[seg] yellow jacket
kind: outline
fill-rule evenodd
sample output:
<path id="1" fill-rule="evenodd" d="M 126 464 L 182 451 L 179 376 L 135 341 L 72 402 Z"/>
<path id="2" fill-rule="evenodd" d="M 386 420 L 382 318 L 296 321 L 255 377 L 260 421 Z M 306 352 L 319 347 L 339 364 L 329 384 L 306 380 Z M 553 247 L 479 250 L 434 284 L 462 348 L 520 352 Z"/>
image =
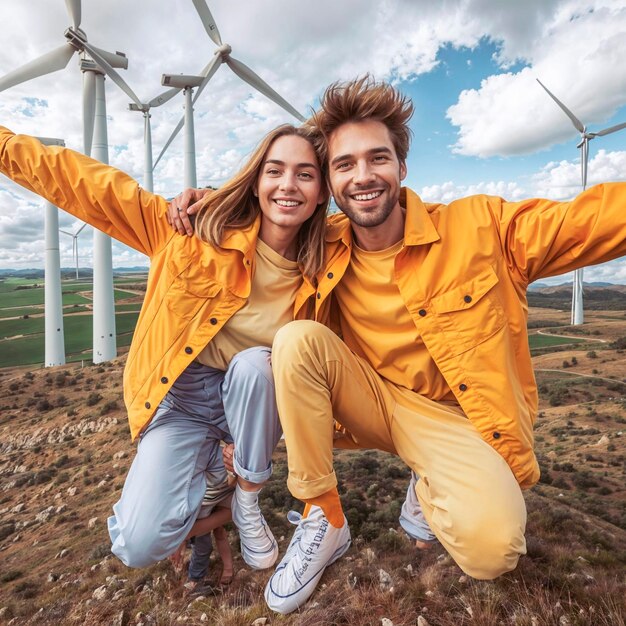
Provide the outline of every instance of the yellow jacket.
<path id="1" fill-rule="evenodd" d="M 528 488 L 539 479 L 539 469 L 533 450 L 533 429 L 538 401 L 528 342 L 526 287 L 534 280 L 609 260 L 626 254 L 626 184 L 606 184 L 593 187 L 566 204 L 537 198 L 514 203 L 483 195 L 464 198 L 447 205 L 425 204 L 409 189 L 402 189 L 401 203 L 406 209 L 404 246 L 395 259 L 396 280 L 405 304 L 428 350 L 466 414 L 487 442 L 505 458 L 521 485 Z M 315 300 L 315 319 L 331 325 L 334 308 L 331 292 L 344 274 L 350 259 L 352 237 L 349 222 L 344 215 L 331 216 L 327 236 L 327 266 L 320 278 Z M 301 289 L 300 300 L 314 292 L 309 284 Z"/>
<path id="2" fill-rule="evenodd" d="M 231 230 L 218 250 L 196 237 L 181 236 L 173 231 L 165 218 L 168 202 L 163 198 L 143 190 L 136 181 L 120 171 L 68 149 L 44 146 L 32 137 L 16 135 L 0 126 L 0 171 L 16 182 L 42 196 L 73 215 L 150 257 L 151 264 L 145 297 L 128 355 L 124 376 L 124 399 L 128 410 L 131 433 L 134 440 L 150 420 L 159 403 L 184 369 L 217 333 L 231 316 L 244 305 L 251 289 L 251 272 L 260 220 L 244 231 Z M 300 307 L 306 300 L 300 299 Z"/>

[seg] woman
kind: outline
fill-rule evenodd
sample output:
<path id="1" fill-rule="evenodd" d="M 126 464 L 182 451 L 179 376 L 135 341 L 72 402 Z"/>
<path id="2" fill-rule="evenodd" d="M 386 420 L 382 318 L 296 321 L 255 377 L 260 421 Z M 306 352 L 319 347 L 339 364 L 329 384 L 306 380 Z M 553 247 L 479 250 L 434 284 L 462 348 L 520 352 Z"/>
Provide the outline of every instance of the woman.
<path id="1" fill-rule="evenodd" d="M 204 472 L 221 439 L 235 442 L 234 466 L 239 477 L 232 503 L 233 518 L 239 529 L 243 559 L 254 568 L 270 567 L 277 558 L 277 545 L 258 508 L 258 490 L 271 474 L 271 454 L 281 434 L 276 408 L 268 353 L 274 334 L 280 326 L 303 313 L 305 302 L 293 300 L 303 280 L 310 282 L 323 264 L 323 236 L 328 197 L 317 156 L 304 131 L 286 124 L 267 134 L 240 172 L 206 199 L 195 223 L 197 238 L 172 234 L 166 218 L 167 200 L 143 190 L 126 174 L 67 149 L 42 146 L 35 138 L 14 135 L 0 126 L 0 171 L 18 183 L 152 258 L 146 294 L 128 356 L 124 377 L 124 392 L 133 440 L 139 439 L 137 454 L 130 469 L 120 498 L 109 521 L 112 550 L 126 565 L 142 567 L 171 555 L 191 530 L 205 491 Z"/>

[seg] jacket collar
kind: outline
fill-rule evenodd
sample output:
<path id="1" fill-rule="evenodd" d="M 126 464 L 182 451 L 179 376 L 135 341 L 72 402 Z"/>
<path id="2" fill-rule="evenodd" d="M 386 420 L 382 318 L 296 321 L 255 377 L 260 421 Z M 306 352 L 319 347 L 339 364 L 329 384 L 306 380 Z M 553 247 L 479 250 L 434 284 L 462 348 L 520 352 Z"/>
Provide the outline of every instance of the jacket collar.
<path id="1" fill-rule="evenodd" d="M 439 240 L 440 237 L 424 204 L 418 195 L 407 187 L 402 187 L 399 200 L 400 204 L 406 211 L 404 233 L 404 243 L 408 246 L 424 245 Z M 330 218 L 326 234 L 326 242 L 334 242 L 341 241 L 347 246 L 351 246 L 352 236 L 352 231 L 349 220 L 345 214 L 339 214 Z"/>
<path id="2" fill-rule="evenodd" d="M 257 240 L 261 222 L 261 214 L 259 214 L 251 225 L 244 229 L 227 229 L 220 247 L 225 249 L 236 250 L 242 252 L 245 258 L 248 259 L 255 254 Z"/>

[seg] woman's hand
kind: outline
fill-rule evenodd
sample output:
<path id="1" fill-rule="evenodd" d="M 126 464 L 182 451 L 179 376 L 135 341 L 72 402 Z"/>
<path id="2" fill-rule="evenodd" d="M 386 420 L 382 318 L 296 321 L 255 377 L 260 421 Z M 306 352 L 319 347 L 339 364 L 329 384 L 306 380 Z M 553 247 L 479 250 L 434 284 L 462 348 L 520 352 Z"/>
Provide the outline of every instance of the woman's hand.
<path id="1" fill-rule="evenodd" d="M 168 223 L 181 234 L 192 235 L 194 231 L 189 216 L 196 214 L 202 205 L 202 201 L 206 194 L 210 192 L 210 189 L 198 189 L 188 188 L 170 201 L 167 216 Z"/>

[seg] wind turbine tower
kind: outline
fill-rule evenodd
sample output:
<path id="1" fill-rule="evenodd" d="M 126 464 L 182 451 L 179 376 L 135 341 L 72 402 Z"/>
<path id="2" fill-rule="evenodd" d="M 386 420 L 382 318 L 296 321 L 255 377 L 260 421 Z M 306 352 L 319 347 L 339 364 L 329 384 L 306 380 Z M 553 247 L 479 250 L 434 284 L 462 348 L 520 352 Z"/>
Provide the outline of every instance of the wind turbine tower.
<path id="1" fill-rule="evenodd" d="M 580 134 L 581 139 L 577 147 L 580 151 L 582 190 L 586 190 L 587 183 L 588 159 L 589 155 L 589 141 L 596 137 L 604 136 L 620 130 L 626 128 L 626 122 L 606 128 L 596 132 L 588 132 L 586 127 L 539 79 L 535 79 L 563 111 L 566 114 Z M 583 296 L 583 267 L 574 272 L 572 304 L 571 313 L 571 325 L 581 325 L 584 321 Z"/>
<path id="2" fill-rule="evenodd" d="M 44 302 L 45 345 L 44 366 L 51 367 L 66 364 L 65 353 L 62 296 L 59 243 L 58 208 L 46 200 L 45 207 L 45 259 Z M 53 145 L 64 146 L 65 142 L 61 139 L 43 138 L 38 139 L 46 145 Z"/>
<path id="3" fill-rule="evenodd" d="M 143 188 L 153 193 L 153 161 L 152 138 L 150 118 L 150 110 L 163 104 L 181 91 L 177 88 L 173 88 L 168 90 L 146 103 L 130 103 L 128 107 L 131 111 L 142 112 L 144 119 L 144 167 Z"/>

